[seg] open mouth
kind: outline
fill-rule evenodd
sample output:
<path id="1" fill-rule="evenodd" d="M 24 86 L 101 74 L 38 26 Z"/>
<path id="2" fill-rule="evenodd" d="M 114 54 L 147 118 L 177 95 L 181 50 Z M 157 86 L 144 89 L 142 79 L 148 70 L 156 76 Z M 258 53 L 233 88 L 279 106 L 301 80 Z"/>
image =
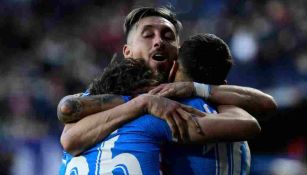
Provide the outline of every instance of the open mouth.
<path id="1" fill-rule="evenodd" d="M 154 54 L 152 58 L 156 61 L 162 61 L 167 60 L 167 57 L 161 54 L 162 53 L 157 53 L 155 54 Z"/>

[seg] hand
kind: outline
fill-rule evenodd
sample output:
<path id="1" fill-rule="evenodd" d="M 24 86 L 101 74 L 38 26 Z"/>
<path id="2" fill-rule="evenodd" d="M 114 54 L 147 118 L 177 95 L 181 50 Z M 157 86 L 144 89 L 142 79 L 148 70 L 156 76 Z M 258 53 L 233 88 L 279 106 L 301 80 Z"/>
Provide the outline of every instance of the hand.
<path id="1" fill-rule="evenodd" d="M 152 95 L 156 95 L 166 97 L 181 97 L 181 98 L 185 97 L 189 97 L 193 96 L 195 91 L 194 87 L 193 82 L 176 82 L 172 83 L 162 84 L 151 90 L 148 93 Z"/>
<path id="2" fill-rule="evenodd" d="M 143 94 L 142 97 L 146 102 L 147 103 L 146 108 L 148 113 L 158 117 L 165 120 L 168 124 L 170 128 L 172 131 L 174 139 L 176 139 L 184 142 L 188 140 L 188 126 L 193 127 L 198 133 L 203 134 L 201 129 L 195 117 L 204 117 L 205 113 L 191 107 L 184 105 L 172 100 L 163 97 L 152 95 L 147 94 Z"/>

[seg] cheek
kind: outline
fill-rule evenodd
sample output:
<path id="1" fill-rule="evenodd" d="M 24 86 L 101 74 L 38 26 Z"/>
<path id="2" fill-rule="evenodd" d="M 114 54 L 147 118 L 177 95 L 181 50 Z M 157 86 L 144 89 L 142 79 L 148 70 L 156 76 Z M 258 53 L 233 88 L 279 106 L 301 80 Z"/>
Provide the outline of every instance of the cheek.
<path id="1" fill-rule="evenodd" d="M 132 57 L 135 58 L 144 58 L 144 56 L 146 52 L 143 48 L 142 45 L 135 45 L 134 47 L 133 45 L 132 53 Z"/>
<path id="2" fill-rule="evenodd" d="M 134 44 L 135 43 L 134 45 L 138 47 L 142 47 L 143 49 L 146 48 L 144 49 L 149 48 L 150 48 L 152 43 L 152 40 L 148 39 L 145 39 L 141 37 L 139 37 L 135 40 Z"/>
<path id="3" fill-rule="evenodd" d="M 133 57 L 136 58 L 144 58 L 148 52 L 148 51 L 150 47 L 149 48 L 148 43 L 144 42 L 140 42 L 137 44 L 133 45 Z"/>

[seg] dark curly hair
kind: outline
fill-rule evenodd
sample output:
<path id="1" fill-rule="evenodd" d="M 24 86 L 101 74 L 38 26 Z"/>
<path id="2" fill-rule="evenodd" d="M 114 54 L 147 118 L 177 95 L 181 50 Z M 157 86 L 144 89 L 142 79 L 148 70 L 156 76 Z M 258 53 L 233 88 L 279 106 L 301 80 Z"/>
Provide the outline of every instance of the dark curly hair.
<path id="1" fill-rule="evenodd" d="M 131 95 L 133 95 L 139 92 L 135 92 L 145 87 L 157 85 L 159 81 L 154 78 L 154 74 L 152 70 L 146 65 L 144 59 L 134 59 L 129 58 L 125 59 L 122 59 L 111 62 L 104 70 L 102 74 L 97 78 L 92 81 L 89 87 L 90 95 L 105 94 Z"/>
<path id="2" fill-rule="evenodd" d="M 232 57 L 229 48 L 225 42 L 214 34 L 198 34 L 191 37 L 183 43 L 179 51 L 179 56 L 178 60 L 184 72 L 195 81 L 209 84 L 213 84 L 218 85 L 223 84 L 232 66 Z"/>

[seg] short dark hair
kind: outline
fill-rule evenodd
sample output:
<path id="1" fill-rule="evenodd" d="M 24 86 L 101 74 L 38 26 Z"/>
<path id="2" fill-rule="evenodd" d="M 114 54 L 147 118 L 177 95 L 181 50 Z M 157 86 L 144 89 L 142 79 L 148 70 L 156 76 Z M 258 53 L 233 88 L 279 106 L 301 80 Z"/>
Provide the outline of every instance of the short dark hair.
<path id="1" fill-rule="evenodd" d="M 151 7 L 141 7 L 133 10 L 126 16 L 124 24 L 124 31 L 126 43 L 130 31 L 134 25 L 136 23 L 141 19 L 145 17 L 153 16 L 157 16 L 162 17 L 166 19 L 171 22 L 174 26 L 176 31 L 177 36 L 182 28 L 182 25 L 180 21 L 176 18 L 176 14 L 166 7 L 155 7 L 157 8 Z"/>
<path id="2" fill-rule="evenodd" d="M 90 85 L 89 90 L 91 95 L 104 94 L 132 95 L 136 93 L 135 91 L 144 87 L 152 85 L 157 85 L 158 81 L 154 78 L 154 74 L 153 72 L 143 59 L 135 59 L 127 58 L 125 59 L 119 59 L 110 63 L 104 70 L 102 74 L 98 78 L 93 80 Z"/>
<path id="3" fill-rule="evenodd" d="M 232 59 L 229 48 L 225 42 L 214 34 L 198 34 L 191 37 L 183 43 L 179 51 L 179 56 L 178 60 L 185 73 L 194 81 L 203 83 L 212 84 L 218 85 L 223 84 L 233 64 Z"/>

